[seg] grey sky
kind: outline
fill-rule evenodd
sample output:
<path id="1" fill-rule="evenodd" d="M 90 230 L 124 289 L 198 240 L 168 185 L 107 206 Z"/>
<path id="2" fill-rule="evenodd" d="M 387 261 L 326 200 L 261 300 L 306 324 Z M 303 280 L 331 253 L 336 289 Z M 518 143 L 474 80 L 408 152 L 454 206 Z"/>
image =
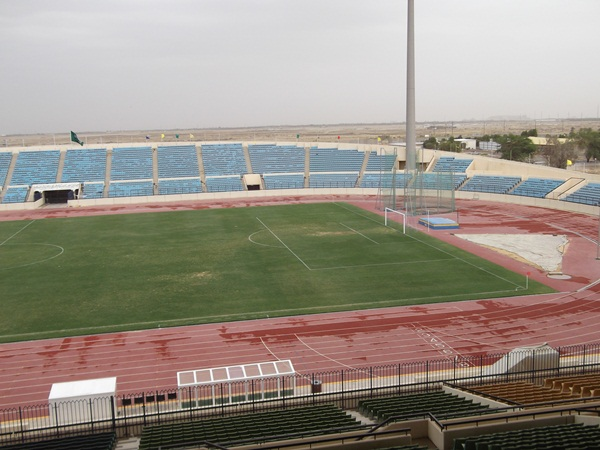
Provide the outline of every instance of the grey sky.
<path id="1" fill-rule="evenodd" d="M 405 120 L 406 0 L 0 0 L 0 134 L 51 132 L 224 127 L 307 124 L 398 122 Z M 536 119 L 555 117 L 597 117 L 600 100 L 600 0 L 416 0 L 416 116 L 418 121 L 481 120 L 494 116 L 525 116 Z"/>

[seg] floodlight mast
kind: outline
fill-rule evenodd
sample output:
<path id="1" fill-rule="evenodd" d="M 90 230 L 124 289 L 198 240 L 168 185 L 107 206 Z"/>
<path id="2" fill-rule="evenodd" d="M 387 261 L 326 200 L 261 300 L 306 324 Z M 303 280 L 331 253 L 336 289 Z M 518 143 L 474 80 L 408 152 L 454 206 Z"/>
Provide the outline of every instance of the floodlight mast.
<path id="1" fill-rule="evenodd" d="M 411 174 L 416 170 L 416 154 L 415 95 L 415 69 L 414 46 L 414 0 L 408 0 L 407 38 L 407 63 L 406 108 L 406 168 Z"/>

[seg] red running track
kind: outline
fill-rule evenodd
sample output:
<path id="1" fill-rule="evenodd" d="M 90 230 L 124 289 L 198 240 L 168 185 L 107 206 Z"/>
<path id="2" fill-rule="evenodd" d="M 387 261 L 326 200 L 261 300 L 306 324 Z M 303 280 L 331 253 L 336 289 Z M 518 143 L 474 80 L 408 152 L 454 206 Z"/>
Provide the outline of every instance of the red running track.
<path id="1" fill-rule="evenodd" d="M 568 280 L 551 279 L 541 270 L 496 252 L 458 238 L 450 231 L 430 231 L 439 238 L 471 251 L 547 284 L 558 290 L 556 294 L 366 310 L 140 331 L 22 342 L 0 345 L 0 408 L 46 402 L 52 383 L 115 376 L 119 393 L 134 393 L 175 388 L 177 371 L 291 358 L 297 371 L 305 373 L 363 367 L 438 358 L 505 352 L 517 346 L 547 343 L 555 347 L 600 341 L 600 285 L 593 284 L 600 279 L 600 261 L 596 261 L 598 218 L 537 208 L 462 200 L 460 207 L 461 233 L 539 233 L 568 235 L 570 242 L 563 258 L 563 272 L 573 276 Z M 373 201 L 343 198 L 367 209 L 374 210 Z"/>

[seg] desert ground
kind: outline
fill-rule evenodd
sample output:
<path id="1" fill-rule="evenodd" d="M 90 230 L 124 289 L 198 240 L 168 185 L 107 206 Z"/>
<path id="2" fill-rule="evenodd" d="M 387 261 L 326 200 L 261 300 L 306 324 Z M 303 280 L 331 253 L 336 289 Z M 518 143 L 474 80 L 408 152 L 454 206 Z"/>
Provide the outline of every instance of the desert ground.
<path id="1" fill-rule="evenodd" d="M 96 131 L 74 130 L 82 141 L 88 146 L 114 145 L 145 142 L 154 143 L 161 142 L 165 143 L 215 141 L 220 142 L 245 141 L 316 143 L 367 144 L 390 144 L 405 142 L 405 123 L 363 123 L 354 124 L 298 125 L 225 128 L 205 128 L 162 130 Z M 538 136 L 555 135 L 585 128 L 600 129 L 600 119 L 539 119 L 460 121 L 434 122 L 419 122 L 416 127 L 417 141 L 421 141 L 432 135 L 439 139 L 451 137 L 478 137 L 488 134 L 520 133 L 525 130 L 538 129 Z M 23 135 L 0 135 L 0 149 L 10 147 L 22 148 L 71 144 L 69 130 L 59 133 L 54 133 Z M 600 173 L 597 164 L 580 164 L 571 167 L 582 172 Z"/>

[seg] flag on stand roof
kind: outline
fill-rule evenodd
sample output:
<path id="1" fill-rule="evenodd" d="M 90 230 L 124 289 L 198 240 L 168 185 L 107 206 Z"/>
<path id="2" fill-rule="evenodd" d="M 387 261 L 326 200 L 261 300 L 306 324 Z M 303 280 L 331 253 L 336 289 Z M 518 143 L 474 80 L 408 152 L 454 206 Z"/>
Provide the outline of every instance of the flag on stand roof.
<path id="1" fill-rule="evenodd" d="M 82 147 L 84 144 L 73 131 L 70 131 L 70 138 L 71 142 L 74 142 L 80 144 Z"/>

